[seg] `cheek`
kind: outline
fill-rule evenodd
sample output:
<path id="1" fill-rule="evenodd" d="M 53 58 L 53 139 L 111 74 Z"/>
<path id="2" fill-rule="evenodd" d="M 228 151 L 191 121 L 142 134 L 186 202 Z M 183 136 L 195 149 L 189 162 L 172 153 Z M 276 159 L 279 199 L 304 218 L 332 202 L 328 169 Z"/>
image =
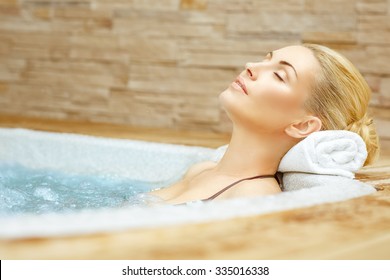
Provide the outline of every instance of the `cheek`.
<path id="1" fill-rule="evenodd" d="M 228 89 L 221 93 L 219 97 L 221 105 L 225 110 L 231 120 L 235 123 L 239 123 L 252 129 L 256 129 L 261 127 L 273 130 L 282 128 L 290 122 L 299 103 L 297 96 L 288 88 L 281 88 L 277 86 L 269 84 L 268 86 L 258 87 L 256 92 L 251 89 L 251 95 L 249 96 L 242 95 Z"/>
<path id="2" fill-rule="evenodd" d="M 268 89 L 267 91 L 259 92 L 259 94 L 253 97 L 253 103 L 249 111 L 253 112 L 257 112 L 257 116 L 258 120 L 265 120 L 270 127 L 278 128 L 282 128 L 290 123 L 293 117 L 295 117 L 297 112 L 301 106 L 301 100 L 298 95 L 289 88 L 280 88 L 274 87 L 273 90 Z"/>
<path id="3" fill-rule="evenodd" d="M 282 112 L 288 112 L 295 109 L 300 103 L 298 96 L 292 89 L 287 87 L 284 85 L 277 85 L 267 88 L 263 88 L 257 91 L 257 94 L 253 96 L 257 105 L 266 108 Z"/>

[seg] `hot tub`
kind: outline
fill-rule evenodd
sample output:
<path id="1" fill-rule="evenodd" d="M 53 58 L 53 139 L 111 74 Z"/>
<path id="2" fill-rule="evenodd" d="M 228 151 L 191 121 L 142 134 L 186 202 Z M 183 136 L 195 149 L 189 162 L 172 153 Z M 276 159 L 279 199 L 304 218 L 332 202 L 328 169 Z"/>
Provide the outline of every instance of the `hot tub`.
<path id="1" fill-rule="evenodd" d="M 0 164 L 7 166 L 16 166 L 30 170 L 45 170 L 49 172 L 59 172 L 71 178 L 83 176 L 100 178 L 99 176 L 142 182 L 141 186 L 146 192 L 153 188 L 166 186 L 179 179 L 191 164 L 206 160 L 218 160 L 217 150 L 208 148 L 130 140 L 123 140 L 61 133 L 41 132 L 24 129 L 0 129 Z M 341 201 L 373 193 L 376 189 L 366 184 L 350 186 L 332 186 L 311 188 L 260 197 L 245 198 L 207 202 L 197 202 L 179 206 L 167 205 L 156 205 L 124 204 L 108 207 L 83 207 L 70 211 L 58 211 L 39 213 L 19 213 L 15 215 L 1 214 L 0 219 L 0 239 L 11 239 L 38 237 L 65 236 L 102 232 L 109 232 L 137 228 L 146 228 L 189 223 L 197 223 L 214 220 L 229 219 L 235 217 L 255 215 L 331 202 Z"/>

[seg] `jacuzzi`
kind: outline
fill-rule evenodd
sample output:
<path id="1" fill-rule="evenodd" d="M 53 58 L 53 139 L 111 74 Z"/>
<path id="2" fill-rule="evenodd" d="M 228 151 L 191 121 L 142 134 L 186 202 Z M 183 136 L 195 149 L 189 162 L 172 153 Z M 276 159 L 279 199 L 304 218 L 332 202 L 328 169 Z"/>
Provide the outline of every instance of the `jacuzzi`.
<path id="1" fill-rule="evenodd" d="M 218 156 L 217 150 L 203 147 L 189 146 L 130 140 L 125 140 L 61 133 L 42 132 L 24 129 L 2 129 L 0 131 L 0 164 L 16 164 L 30 169 L 59 171 L 70 176 L 99 176 L 104 175 L 145 182 L 147 186 L 165 186 L 179 180 L 189 166 L 197 162 L 208 160 L 217 160 Z M 10 216 L 0 215 L 0 239 L 14 239 L 36 237 L 67 236 L 103 232 L 110 232 L 135 228 L 147 228 L 192 223 L 199 223 L 213 220 L 230 219 L 234 217 L 256 215 L 325 203 L 345 200 L 373 193 L 376 189 L 366 184 L 362 184 L 358 187 L 338 186 L 317 187 L 286 192 L 268 196 L 193 203 L 178 206 L 168 205 L 128 205 L 119 207 L 96 209 L 81 209 L 77 211 L 36 214 L 29 213 Z M 151 187 L 146 187 L 145 192 L 149 191 Z"/>

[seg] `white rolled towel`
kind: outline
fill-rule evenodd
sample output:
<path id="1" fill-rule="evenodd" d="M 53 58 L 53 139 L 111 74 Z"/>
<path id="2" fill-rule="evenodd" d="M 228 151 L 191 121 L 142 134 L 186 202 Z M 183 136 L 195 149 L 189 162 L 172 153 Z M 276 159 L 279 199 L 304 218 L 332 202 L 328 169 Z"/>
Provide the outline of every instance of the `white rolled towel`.
<path id="1" fill-rule="evenodd" d="M 367 157 L 367 153 L 366 146 L 362 138 L 357 134 L 353 132 L 344 130 L 326 130 L 312 133 L 289 150 L 282 159 L 279 165 L 278 171 L 283 172 L 299 172 L 329 175 L 337 175 L 347 177 L 352 179 L 357 171 L 362 167 Z"/>
<path id="2" fill-rule="evenodd" d="M 319 187 L 323 187 L 327 185 L 332 185 L 349 186 L 353 185 L 358 186 L 369 186 L 354 179 L 355 174 L 363 165 L 367 157 L 367 153 L 366 146 L 362 138 L 357 134 L 353 132 L 344 130 L 327 130 L 315 132 L 311 134 L 290 149 L 284 156 L 279 164 L 278 171 L 283 173 L 283 183 L 282 187 L 283 191 L 290 191 L 304 188 Z M 212 159 L 212 160 L 219 161 L 227 149 L 227 145 L 217 148 Z"/>

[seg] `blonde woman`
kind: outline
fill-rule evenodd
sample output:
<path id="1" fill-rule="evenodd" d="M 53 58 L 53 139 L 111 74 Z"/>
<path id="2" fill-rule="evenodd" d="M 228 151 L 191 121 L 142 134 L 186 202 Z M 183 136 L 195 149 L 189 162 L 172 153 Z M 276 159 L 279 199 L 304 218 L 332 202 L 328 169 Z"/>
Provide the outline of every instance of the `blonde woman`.
<path id="1" fill-rule="evenodd" d="M 287 151 L 310 134 L 320 130 L 347 130 L 358 133 L 366 143 L 368 155 L 365 165 L 372 163 L 378 155 L 379 151 L 378 139 L 372 119 L 366 114 L 371 93 L 366 81 L 350 61 L 338 53 L 324 46 L 312 44 L 305 44 L 300 46 L 291 46 L 269 52 L 263 61 L 247 63 L 245 68 L 220 96 L 220 102 L 233 124 L 232 136 L 227 150 L 220 162 L 202 162 L 191 167 L 180 181 L 171 186 L 150 192 L 170 204 L 177 204 L 199 200 L 226 199 L 231 198 L 274 194 L 282 192 L 276 174 L 280 161 Z"/>

